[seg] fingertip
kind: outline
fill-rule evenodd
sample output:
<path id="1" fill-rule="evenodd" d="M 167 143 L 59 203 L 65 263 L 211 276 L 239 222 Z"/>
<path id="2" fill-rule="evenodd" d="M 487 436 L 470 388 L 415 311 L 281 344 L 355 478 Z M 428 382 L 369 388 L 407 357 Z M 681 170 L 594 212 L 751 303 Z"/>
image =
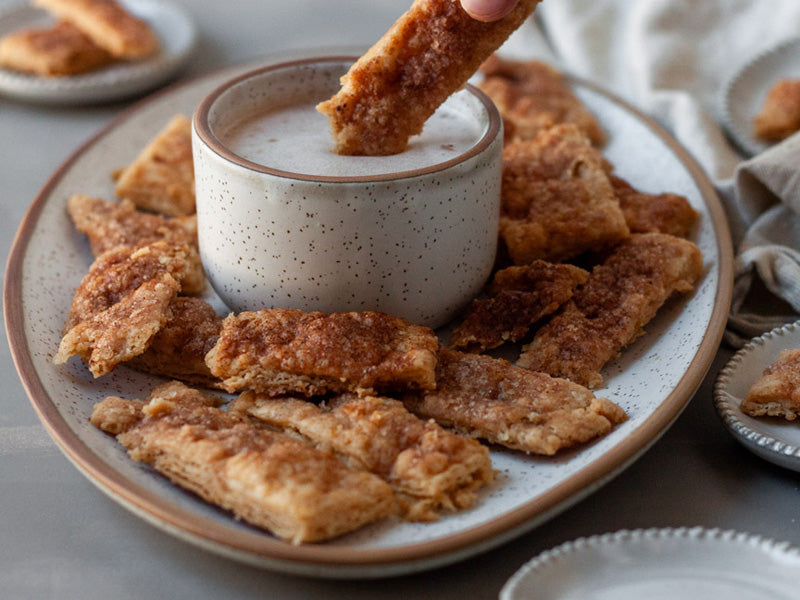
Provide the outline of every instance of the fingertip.
<path id="1" fill-rule="evenodd" d="M 485 22 L 491 22 L 501 19 L 511 12 L 516 4 L 518 0 L 461 0 L 462 8 L 474 19 Z"/>

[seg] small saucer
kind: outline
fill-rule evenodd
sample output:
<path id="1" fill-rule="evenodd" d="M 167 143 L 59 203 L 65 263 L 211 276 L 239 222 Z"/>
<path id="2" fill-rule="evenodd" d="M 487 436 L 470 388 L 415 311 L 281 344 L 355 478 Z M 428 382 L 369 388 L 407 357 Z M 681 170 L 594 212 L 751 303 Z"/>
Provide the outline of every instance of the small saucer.
<path id="1" fill-rule="evenodd" d="M 56 77 L 44 77 L 16 72 L 0 68 L 0 95 L 20 100 L 53 105 L 69 105 L 90 104 L 123 99 L 152 89 L 165 82 L 183 66 L 194 49 L 197 35 L 194 23 L 187 13 L 176 5 L 159 0 L 126 0 L 122 3 L 130 12 L 147 21 L 157 34 L 161 45 L 159 52 L 152 57 L 139 61 L 115 64 L 93 72 L 74 76 Z M 53 18 L 44 11 L 26 5 L 13 8 L 0 15 L 0 36 L 24 29 L 45 26 L 53 22 Z"/>
<path id="2" fill-rule="evenodd" d="M 795 574 L 800 565 L 800 551 L 785 542 L 778 542 L 745 533 L 696 527 L 692 528 L 629 530 L 574 540 L 542 553 L 526 564 L 506 583 L 500 594 L 500 600 L 597 600 L 613 598 L 617 600 L 664 600 L 678 598 L 688 600 L 726 597 L 749 600 L 771 600 L 796 597 L 797 587 Z"/>
<path id="3" fill-rule="evenodd" d="M 774 362 L 782 350 L 790 348 L 800 348 L 800 320 L 775 329 L 752 340 L 737 352 L 720 372 L 715 383 L 714 394 L 715 406 L 725 425 L 733 436 L 747 448 L 764 459 L 791 470 L 800 471 L 800 423 L 787 421 L 779 418 L 753 418 L 740 411 L 740 404 L 753 384 L 762 374 L 765 368 Z"/>
<path id="4" fill-rule="evenodd" d="M 723 123 L 736 145 L 748 156 L 756 155 L 769 148 L 770 144 L 757 139 L 753 134 L 753 120 L 760 110 L 768 91 L 780 78 L 800 78 L 800 37 L 786 41 L 752 59 L 740 68 L 725 87 L 721 99 L 721 111 Z"/>

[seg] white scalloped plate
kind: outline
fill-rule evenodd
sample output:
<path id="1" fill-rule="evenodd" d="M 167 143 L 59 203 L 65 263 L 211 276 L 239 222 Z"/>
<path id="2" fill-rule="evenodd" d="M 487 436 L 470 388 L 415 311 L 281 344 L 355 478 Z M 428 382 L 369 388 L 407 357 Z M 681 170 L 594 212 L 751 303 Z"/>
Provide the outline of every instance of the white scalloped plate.
<path id="1" fill-rule="evenodd" d="M 749 156 L 756 155 L 769 148 L 770 144 L 765 143 L 754 137 L 752 130 L 753 120 L 760 110 L 769 88 L 780 78 L 800 78 L 800 38 L 785 41 L 749 61 L 740 68 L 725 87 L 721 99 L 722 120 L 730 135 L 739 148 Z"/>
<path id="2" fill-rule="evenodd" d="M 123 99 L 153 89 L 169 80 L 185 64 L 195 47 L 197 35 L 194 23 L 187 13 L 177 5 L 160 0 L 122 0 L 122 4 L 132 13 L 148 22 L 158 36 L 161 46 L 155 55 L 144 60 L 125 63 L 118 63 L 90 73 L 64 77 L 44 77 L 20 73 L 0 68 L 0 95 L 22 100 L 45 104 L 72 105 L 97 103 Z M 28 5 L 22 5 L 0 14 L 0 36 L 27 28 L 45 26 L 53 22 L 53 18 L 45 12 Z"/>
<path id="3" fill-rule="evenodd" d="M 506 584 L 500 594 L 500 600 L 701 600 L 725 598 L 740 600 L 790 600 L 798 597 L 797 573 L 800 568 L 800 551 L 784 542 L 778 542 L 745 533 L 699 528 L 631 530 L 578 539 L 544 552 L 522 567 Z"/>
<path id="4" fill-rule="evenodd" d="M 433 523 L 383 522 L 324 544 L 292 546 L 246 524 L 184 492 L 146 466 L 130 460 L 122 446 L 87 422 L 93 403 L 109 395 L 143 397 L 159 380 L 121 367 L 95 381 L 78 360 L 59 367 L 51 363 L 74 289 L 92 261 L 84 238 L 75 231 L 65 211 L 65 200 L 74 193 L 113 197 L 112 171 L 128 163 L 155 132 L 176 112 L 190 114 L 207 93 L 226 79 L 265 63 L 261 62 L 228 69 L 162 92 L 119 117 L 73 154 L 48 182 L 27 213 L 10 254 L 6 276 L 4 307 L 9 341 L 22 381 L 44 425 L 75 465 L 104 492 L 151 523 L 183 539 L 229 557 L 263 567 L 308 575 L 332 577 L 379 577 L 437 567 L 485 551 L 541 523 L 585 497 L 628 466 L 662 435 L 684 408 L 709 368 L 723 333 L 731 297 L 733 252 L 723 210 L 711 184 L 686 152 L 664 130 L 631 107 L 588 83 L 575 81 L 575 90 L 610 132 L 605 155 L 632 184 L 653 191 L 671 191 L 686 195 L 702 216 L 692 237 L 704 253 L 704 273 L 694 293 L 671 301 L 647 327 L 647 332 L 604 370 L 607 385 L 597 392 L 621 404 L 630 418 L 603 439 L 550 459 L 492 449 L 492 461 L 499 474 L 496 484 L 482 492 L 476 506 Z"/>
<path id="5" fill-rule="evenodd" d="M 720 372 L 715 383 L 714 396 L 715 405 L 725 425 L 737 440 L 754 453 L 771 462 L 795 471 L 800 471 L 800 423 L 777 418 L 753 418 L 743 413 L 739 407 L 749 389 L 762 374 L 764 369 L 776 360 L 781 350 L 789 348 L 800 348 L 800 320 L 775 329 L 752 340 L 737 352 Z"/>

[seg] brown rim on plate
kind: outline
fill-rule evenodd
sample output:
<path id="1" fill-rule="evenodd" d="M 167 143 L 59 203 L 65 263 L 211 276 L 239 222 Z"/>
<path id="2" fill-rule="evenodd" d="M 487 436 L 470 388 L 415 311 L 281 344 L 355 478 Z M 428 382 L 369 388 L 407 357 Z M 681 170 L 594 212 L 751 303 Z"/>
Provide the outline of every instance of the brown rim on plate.
<path id="1" fill-rule="evenodd" d="M 33 362 L 25 332 L 25 315 L 22 304 L 23 262 L 38 220 L 53 189 L 85 151 L 99 142 L 119 124 L 133 117 L 153 100 L 188 84 L 184 83 L 160 92 L 125 111 L 78 148 L 52 175 L 30 206 L 17 232 L 8 258 L 4 294 L 4 316 L 11 352 L 24 387 L 44 426 L 61 449 L 83 474 L 113 499 L 157 527 L 203 548 L 250 564 L 299 574 L 332 577 L 379 577 L 419 571 L 454 562 L 493 548 L 548 520 L 605 484 L 632 463 L 658 439 L 680 414 L 708 371 L 722 337 L 730 304 L 733 278 L 733 249 L 722 206 L 711 183 L 691 157 L 660 125 L 631 106 L 593 84 L 570 77 L 573 83 L 581 85 L 627 110 L 651 129 L 679 159 L 697 186 L 708 209 L 718 252 L 718 278 L 712 314 L 705 334 L 688 367 L 673 390 L 643 423 L 607 452 L 526 504 L 486 523 L 432 540 L 390 548 L 356 548 L 325 544 L 293 546 L 258 530 L 233 529 L 223 522 L 191 514 L 118 472 L 85 444 L 70 427 L 45 389 Z M 240 73 L 242 66 L 222 71 Z"/>
<path id="2" fill-rule="evenodd" d="M 358 57 L 350 56 L 326 56 L 301 59 L 273 64 L 246 72 L 218 86 L 207 95 L 199 105 L 193 117 L 193 126 L 199 137 L 211 150 L 224 159 L 246 169 L 275 176 L 313 182 L 336 183 L 381 182 L 417 177 L 441 171 L 463 162 L 481 153 L 499 134 L 502 122 L 498 109 L 486 94 L 471 84 L 467 84 L 464 89 L 479 100 L 487 112 L 489 120 L 487 129 L 476 143 L 466 151 L 449 160 L 422 168 L 383 174 L 354 176 L 337 176 L 313 175 L 287 171 L 266 166 L 249 160 L 234 153 L 215 135 L 209 123 L 209 114 L 215 103 L 224 93 L 240 83 L 263 74 L 292 67 L 320 63 L 355 62 Z"/>

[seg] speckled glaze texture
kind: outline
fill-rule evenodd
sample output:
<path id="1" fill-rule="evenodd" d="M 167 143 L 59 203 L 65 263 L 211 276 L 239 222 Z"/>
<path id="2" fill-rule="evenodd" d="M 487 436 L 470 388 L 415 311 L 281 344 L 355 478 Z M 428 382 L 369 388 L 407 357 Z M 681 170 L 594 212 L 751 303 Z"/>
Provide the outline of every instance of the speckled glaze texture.
<path id="1" fill-rule="evenodd" d="M 279 307 L 328 312 L 378 310 L 435 328 L 445 323 L 478 293 L 489 277 L 496 253 L 502 146 L 497 110 L 480 100 L 472 89 L 461 91 L 460 106 L 481 124 L 484 133 L 478 148 L 446 162 L 426 168 L 376 176 L 314 177 L 260 169 L 218 151 L 202 133 L 201 118 L 208 118 L 209 131 L 215 131 L 215 120 L 230 119 L 232 109 L 248 112 L 254 104 L 267 105 L 273 94 L 277 102 L 289 97 L 322 99 L 334 92 L 350 61 L 333 60 L 309 65 L 306 61 L 254 75 L 219 95 L 207 113 L 196 112 L 193 134 L 200 250 L 209 280 L 222 300 L 234 311 Z"/>

